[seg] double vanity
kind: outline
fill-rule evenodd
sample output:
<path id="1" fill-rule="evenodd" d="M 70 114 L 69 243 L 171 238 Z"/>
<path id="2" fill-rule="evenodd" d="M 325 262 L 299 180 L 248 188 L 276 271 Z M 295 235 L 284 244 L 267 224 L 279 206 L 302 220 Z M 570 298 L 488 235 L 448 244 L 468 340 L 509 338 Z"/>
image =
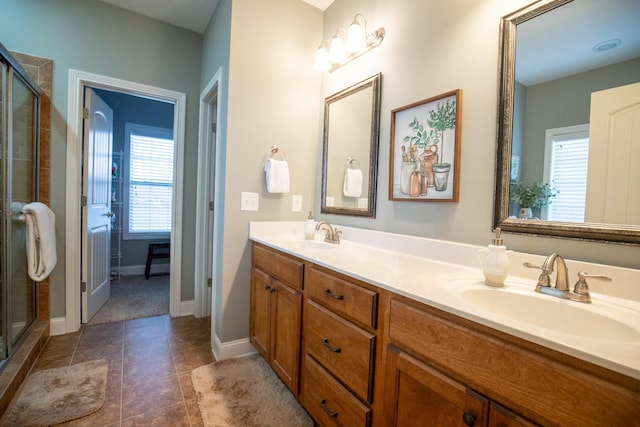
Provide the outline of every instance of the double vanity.
<path id="1" fill-rule="evenodd" d="M 640 406 L 640 276 L 638 270 L 566 261 L 572 286 L 580 270 L 612 277 L 612 283 L 590 282 L 592 304 L 570 301 L 534 292 L 538 272 L 521 266 L 525 262 L 541 265 L 545 257 L 512 252 L 509 275 L 503 288 L 485 286 L 476 246 L 340 226 L 340 244 L 324 243 L 324 231 L 319 231 L 313 240 L 304 240 L 303 222 L 251 222 L 249 231 L 252 242 L 251 311 L 250 340 L 319 425 L 369 426 L 438 425 L 517 426 L 542 425 L 638 425 L 637 411 Z"/>

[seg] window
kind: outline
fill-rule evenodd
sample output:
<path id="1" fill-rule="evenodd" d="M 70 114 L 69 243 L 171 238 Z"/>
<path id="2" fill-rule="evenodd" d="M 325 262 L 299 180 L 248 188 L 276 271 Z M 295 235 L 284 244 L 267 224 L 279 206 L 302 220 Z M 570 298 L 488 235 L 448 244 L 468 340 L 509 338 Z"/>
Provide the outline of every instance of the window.
<path id="1" fill-rule="evenodd" d="M 585 206 L 587 183 L 587 174 L 589 147 L 589 128 L 587 124 L 546 130 L 545 159 L 545 166 L 544 171 L 545 181 L 551 183 L 558 192 L 546 209 L 546 219 L 553 221 L 584 222 Z"/>
<path id="2" fill-rule="evenodd" d="M 125 150 L 129 166 L 129 172 L 126 176 L 126 202 L 124 220 L 124 239 L 140 239 L 169 238 L 171 230 L 173 184 L 174 144 L 172 129 L 166 129 L 130 123 L 125 124 Z"/>

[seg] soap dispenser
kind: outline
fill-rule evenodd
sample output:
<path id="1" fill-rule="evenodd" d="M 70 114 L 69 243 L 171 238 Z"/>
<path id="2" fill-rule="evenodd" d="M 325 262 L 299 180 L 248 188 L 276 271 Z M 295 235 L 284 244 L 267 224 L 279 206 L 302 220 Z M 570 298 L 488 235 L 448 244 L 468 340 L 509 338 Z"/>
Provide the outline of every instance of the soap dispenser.
<path id="1" fill-rule="evenodd" d="M 501 236 L 501 228 L 495 228 L 495 237 L 487 248 L 479 249 L 479 255 L 486 284 L 491 286 L 498 287 L 504 286 L 504 282 L 508 274 L 509 266 L 509 256 L 512 251 L 508 251 L 504 245 Z"/>
<path id="2" fill-rule="evenodd" d="M 311 211 L 309 211 L 309 214 L 307 219 L 304 225 L 304 231 L 305 239 L 308 240 L 314 240 L 316 231 L 315 227 L 316 225 Z"/>

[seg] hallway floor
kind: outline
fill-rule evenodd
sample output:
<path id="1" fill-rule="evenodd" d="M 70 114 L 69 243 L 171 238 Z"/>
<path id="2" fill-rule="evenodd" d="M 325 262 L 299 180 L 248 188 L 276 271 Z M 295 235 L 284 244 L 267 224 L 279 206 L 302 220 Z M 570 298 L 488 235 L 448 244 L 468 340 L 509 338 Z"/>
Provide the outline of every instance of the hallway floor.
<path id="1" fill-rule="evenodd" d="M 197 318 L 190 316 L 173 318 L 164 315 L 124 321 L 84 326 L 79 332 L 50 337 L 34 366 L 32 372 L 103 358 L 109 362 L 109 368 L 105 403 L 99 411 L 86 417 L 63 424 L 65 426 L 202 426 L 195 393 L 192 387 L 190 375 L 193 369 L 214 362 L 210 346 L 210 318 Z"/>

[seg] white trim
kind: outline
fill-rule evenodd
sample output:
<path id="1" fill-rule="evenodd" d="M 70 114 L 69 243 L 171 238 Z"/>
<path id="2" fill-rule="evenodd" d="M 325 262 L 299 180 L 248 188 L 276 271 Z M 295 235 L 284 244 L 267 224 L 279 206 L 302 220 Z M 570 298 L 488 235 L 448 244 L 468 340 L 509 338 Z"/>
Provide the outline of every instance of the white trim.
<path id="1" fill-rule="evenodd" d="M 67 333 L 66 328 L 66 321 L 65 317 L 60 317 L 56 318 L 51 318 L 49 322 L 50 324 L 50 333 L 49 331 L 50 336 L 61 335 Z"/>
<path id="2" fill-rule="evenodd" d="M 66 312 L 65 329 L 67 333 L 77 331 L 80 327 L 80 265 L 81 259 L 80 246 L 80 210 L 82 151 L 82 114 L 84 87 L 87 86 L 118 91 L 133 95 L 139 95 L 163 100 L 174 103 L 174 137 L 176 144 L 174 178 L 175 188 L 180 190 L 174 192 L 174 200 L 171 241 L 172 245 L 170 260 L 170 314 L 174 315 L 180 312 L 181 288 L 182 221 L 183 183 L 186 104 L 186 94 L 169 90 L 71 69 L 70 68 L 68 86 L 67 137 L 66 164 L 66 205 L 65 230 Z"/>
<path id="3" fill-rule="evenodd" d="M 182 301 L 180 304 L 180 316 L 186 316 L 193 315 L 194 313 L 194 308 L 195 304 L 193 299 L 188 301 Z"/>
<path id="4" fill-rule="evenodd" d="M 145 265 L 135 265 L 131 266 L 121 266 L 119 269 L 115 268 L 110 271 L 114 272 L 119 272 L 120 276 L 132 276 L 143 275 L 145 271 Z M 151 263 L 151 275 L 156 274 L 170 274 L 170 263 Z"/>
<path id="5" fill-rule="evenodd" d="M 212 316 L 212 334 L 215 329 L 214 324 L 215 316 L 211 315 L 213 303 L 215 296 L 216 271 L 218 270 L 216 244 L 212 245 L 212 259 L 206 259 L 207 240 L 211 234 L 215 241 L 218 221 L 218 217 L 214 209 L 213 230 L 206 230 L 207 217 L 209 212 L 208 197 L 210 186 L 208 179 L 211 175 L 211 167 L 216 176 L 219 170 L 220 138 L 219 139 L 221 122 L 219 103 L 221 95 L 222 68 L 219 68 L 200 94 L 200 107 L 198 151 L 197 196 L 196 215 L 195 270 L 194 274 L 195 292 L 195 313 L 196 317 Z M 217 139 L 212 142 L 210 125 L 214 111 L 212 101 L 214 94 L 219 107 L 215 109 L 217 116 L 215 121 L 218 127 L 215 134 Z M 207 285 L 208 262 L 212 262 L 212 285 L 210 289 Z M 219 200 L 219 181 L 217 175 L 214 180 L 214 200 Z M 210 164 L 211 155 L 210 148 L 215 147 L 215 165 Z"/>
<path id="6" fill-rule="evenodd" d="M 257 352 L 250 342 L 248 338 L 227 342 L 221 343 L 217 335 L 214 334 L 212 350 L 214 356 L 217 361 L 231 358 L 235 358 L 257 353 Z"/>

